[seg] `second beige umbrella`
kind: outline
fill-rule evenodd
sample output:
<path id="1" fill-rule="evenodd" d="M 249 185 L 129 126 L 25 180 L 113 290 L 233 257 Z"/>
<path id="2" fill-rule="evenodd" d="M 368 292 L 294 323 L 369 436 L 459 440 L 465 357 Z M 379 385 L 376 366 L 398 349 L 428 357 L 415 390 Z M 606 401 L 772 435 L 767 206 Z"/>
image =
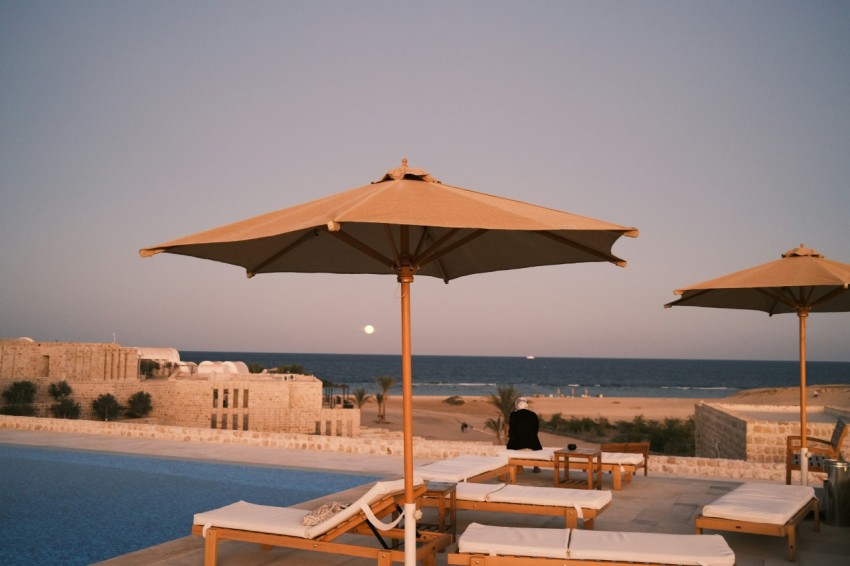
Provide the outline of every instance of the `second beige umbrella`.
<path id="1" fill-rule="evenodd" d="M 799 322 L 801 461 L 803 467 L 802 482 L 806 483 L 806 337 L 806 322 L 810 312 L 850 312 L 850 265 L 826 259 L 822 254 L 801 244 L 800 247 L 785 252 L 779 260 L 774 261 L 680 289 L 675 291 L 681 298 L 664 306 L 692 306 L 754 310 L 764 311 L 770 315 L 785 313 L 797 313 Z"/>
<path id="2" fill-rule="evenodd" d="M 614 242 L 623 235 L 637 237 L 637 230 L 577 215 L 442 184 L 425 171 L 408 168 L 404 159 L 401 167 L 391 170 L 375 183 L 140 250 L 142 257 L 164 252 L 192 256 L 245 267 L 248 276 L 272 272 L 393 274 L 401 284 L 403 421 L 405 490 L 406 510 L 413 510 L 412 377 L 410 322 L 410 286 L 415 275 L 434 276 L 446 281 L 471 274 L 538 266 L 588 262 L 609 262 L 625 267 L 625 262 L 610 253 Z M 405 524 L 407 549 L 415 539 L 415 523 L 410 512 Z"/>

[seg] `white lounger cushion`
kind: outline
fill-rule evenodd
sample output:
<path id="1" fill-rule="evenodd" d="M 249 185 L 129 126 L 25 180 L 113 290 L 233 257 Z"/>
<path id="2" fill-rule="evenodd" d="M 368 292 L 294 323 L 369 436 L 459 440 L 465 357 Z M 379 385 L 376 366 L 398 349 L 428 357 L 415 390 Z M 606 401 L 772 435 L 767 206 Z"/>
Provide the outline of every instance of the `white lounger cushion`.
<path id="1" fill-rule="evenodd" d="M 644 562 L 696 566 L 734 566 L 736 556 L 721 535 L 690 535 L 620 532 L 590 531 L 578 529 L 564 529 L 497 527 L 472 523 L 460 537 L 458 543 L 458 552 L 491 555 L 521 556 L 600 561 Z"/>
<path id="2" fill-rule="evenodd" d="M 634 466 L 642 465 L 644 461 L 643 455 L 638 453 L 618 453 L 602 452 L 601 456 L 602 464 L 636 465 Z"/>
<path id="3" fill-rule="evenodd" d="M 540 450 L 505 450 L 499 454 L 509 458 L 532 460 L 541 460 L 550 462 L 554 460 L 554 452 L 557 448 L 544 448 Z"/>
<path id="4" fill-rule="evenodd" d="M 462 482 L 457 485 L 456 490 L 456 498 L 460 500 L 482 502 L 487 501 L 487 495 L 503 488 L 507 484 L 501 483 L 494 484 L 484 483 L 480 483 Z"/>
<path id="5" fill-rule="evenodd" d="M 506 450 L 500 453 L 508 458 L 530 460 L 539 460 L 549 462 L 553 461 L 555 448 L 544 448 L 541 450 Z M 642 454 L 636 453 L 621 453 L 601 452 L 601 460 L 603 464 L 638 465 L 643 464 L 644 459 Z M 587 463 L 585 458 L 576 459 L 570 461 L 583 462 Z"/>
<path id="6" fill-rule="evenodd" d="M 721 535 L 694 535 L 633 532 L 613 532 L 572 529 L 569 542 L 569 558 L 580 560 L 644 562 L 656 562 L 666 564 L 705 566 L 731 566 L 735 564 L 735 555 Z"/>
<path id="7" fill-rule="evenodd" d="M 579 507 L 593 509 L 602 509 L 612 501 L 612 495 L 611 491 L 571 489 L 533 486 L 511 484 L 491 493 L 487 497 L 487 501 L 568 507 Z"/>
<path id="8" fill-rule="evenodd" d="M 471 523 L 460 537 L 458 541 L 458 551 L 462 553 L 473 553 L 491 555 L 512 555 L 559 558 L 566 559 L 569 535 L 570 529 L 525 528 L 488 526 L 475 523 Z"/>
<path id="9" fill-rule="evenodd" d="M 460 500 L 486 502 L 510 503 L 564 507 L 578 507 L 590 509 L 602 509 L 612 501 L 612 495 L 610 491 L 588 490 L 508 484 L 488 484 L 468 483 L 464 482 L 457 485 L 456 497 Z"/>
<path id="10" fill-rule="evenodd" d="M 810 486 L 804 486 L 764 483 L 744 483 L 712 503 L 704 506 L 702 515 L 710 517 L 779 525 L 783 525 L 814 497 L 814 489 Z"/>
<path id="11" fill-rule="evenodd" d="M 279 507 L 254 504 L 240 501 L 223 507 L 194 515 L 194 524 L 202 525 L 206 528 L 212 526 L 258 532 L 286 535 L 304 538 L 308 538 L 309 527 L 302 524 L 301 520 L 309 511 L 291 507 Z"/>
<path id="12" fill-rule="evenodd" d="M 470 478 L 496 469 L 508 465 L 508 457 L 500 456 L 485 456 L 463 455 L 457 457 L 439 461 L 415 468 L 415 473 L 424 480 L 435 481 L 462 482 Z"/>
<path id="13" fill-rule="evenodd" d="M 242 501 L 210 511 L 194 514 L 194 524 L 204 526 L 204 534 L 210 526 L 300 537 L 310 539 L 321 535 L 361 512 L 361 505 L 369 506 L 389 494 L 402 491 L 404 487 L 404 479 L 377 482 L 355 502 L 327 520 L 314 526 L 304 526 L 300 520 L 311 511 L 299 508 L 258 505 Z M 420 478 L 414 476 L 414 486 L 422 483 Z"/>

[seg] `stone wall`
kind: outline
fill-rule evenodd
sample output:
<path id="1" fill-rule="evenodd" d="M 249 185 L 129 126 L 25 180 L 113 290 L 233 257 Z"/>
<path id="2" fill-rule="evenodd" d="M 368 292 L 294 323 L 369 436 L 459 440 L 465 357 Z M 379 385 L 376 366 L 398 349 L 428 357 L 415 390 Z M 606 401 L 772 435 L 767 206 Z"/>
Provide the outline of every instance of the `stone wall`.
<path id="1" fill-rule="evenodd" d="M 107 383 L 113 383 L 130 380 L 137 381 L 139 376 L 139 356 L 137 348 L 126 348 L 116 344 L 53 342 L 38 343 L 25 340 L 0 340 L 0 377 L 15 381 L 26 380 L 30 381 L 43 380 L 50 382 L 66 381 L 70 382 L 80 380 Z"/>
<path id="2" fill-rule="evenodd" d="M 800 422 L 791 422 L 786 419 L 768 420 L 753 418 L 747 415 L 748 411 L 764 414 L 773 411 L 780 415 L 798 411 L 799 407 L 772 407 L 715 403 L 698 403 L 695 412 L 696 444 L 696 457 L 710 460 L 718 458 L 744 462 L 748 466 L 764 464 L 780 465 L 784 474 L 787 435 L 799 435 Z M 847 414 L 840 409 L 830 407 L 822 408 L 810 409 L 810 413 L 820 412 L 829 415 L 829 422 L 807 422 L 808 436 L 827 440 L 831 438 L 838 416 Z M 841 447 L 846 457 L 850 452 L 850 434 Z M 812 472 L 812 477 L 823 477 L 816 474 Z"/>
<path id="3" fill-rule="evenodd" d="M 5 416 L 0 415 L 0 428 L 71 433 L 107 435 L 140 438 L 157 438 L 189 442 L 214 443 L 260 446 L 270 448 L 344 452 L 342 453 L 403 456 L 403 442 L 401 434 L 365 434 L 358 438 L 301 434 L 212 429 L 122 422 L 105 422 Z M 784 482 L 785 474 L 784 464 L 747 462 L 734 459 L 695 458 L 651 455 L 649 463 L 649 473 L 669 475 L 678 477 L 715 478 L 742 480 L 764 480 Z M 465 454 L 484 455 L 496 455 L 504 450 L 503 446 L 481 442 L 444 441 L 429 440 L 416 437 L 414 441 L 414 456 L 419 460 L 438 460 Z M 812 474 L 811 480 L 816 483 L 822 480 L 822 474 Z"/>
<path id="4" fill-rule="evenodd" d="M 91 403 L 103 394 L 111 394 L 123 405 L 134 394 L 141 391 L 151 394 L 153 409 L 146 421 L 166 425 L 246 431 L 355 436 L 360 432 L 360 409 L 328 408 L 322 405 L 322 382 L 313 376 L 254 374 L 237 374 L 226 380 L 220 376 L 215 380 L 191 376 L 184 379 L 170 377 L 147 379 L 139 374 L 139 349 L 122 347 L 116 344 L 56 343 L 40 343 L 27 340 L 0 340 L 0 391 L 16 381 L 30 381 L 36 385 L 35 408 L 39 417 L 51 417 L 50 408 L 54 402 L 48 393 L 50 384 L 65 381 L 72 387 L 72 399 L 80 405 L 82 420 L 96 419 Z"/>
<path id="5" fill-rule="evenodd" d="M 747 460 L 747 423 L 742 419 L 735 417 L 714 404 L 698 403 L 695 407 L 695 455 L 698 457 Z"/>

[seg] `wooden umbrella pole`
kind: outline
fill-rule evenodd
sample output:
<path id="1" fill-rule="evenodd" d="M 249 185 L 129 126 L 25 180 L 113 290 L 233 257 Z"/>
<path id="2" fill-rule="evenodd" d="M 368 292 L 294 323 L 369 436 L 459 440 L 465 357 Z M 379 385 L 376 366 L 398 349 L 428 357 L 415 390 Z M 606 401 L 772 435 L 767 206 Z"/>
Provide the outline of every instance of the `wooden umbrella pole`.
<path id="1" fill-rule="evenodd" d="M 416 560 L 416 521 L 415 517 L 416 509 L 413 492 L 413 454 L 412 383 L 412 362 L 410 308 L 410 291 L 413 278 L 413 270 L 408 266 L 402 266 L 399 271 L 398 280 L 401 284 L 402 348 L 403 426 L 403 460 L 405 495 L 405 519 L 404 523 L 405 531 L 405 566 L 415 566 Z"/>
<path id="2" fill-rule="evenodd" d="M 806 402 L 806 322 L 808 314 L 808 308 L 804 307 L 798 307 L 799 329 L 799 347 L 800 369 L 800 412 L 801 434 L 800 466 L 801 470 L 801 485 L 807 485 L 808 479 L 807 427 Z"/>

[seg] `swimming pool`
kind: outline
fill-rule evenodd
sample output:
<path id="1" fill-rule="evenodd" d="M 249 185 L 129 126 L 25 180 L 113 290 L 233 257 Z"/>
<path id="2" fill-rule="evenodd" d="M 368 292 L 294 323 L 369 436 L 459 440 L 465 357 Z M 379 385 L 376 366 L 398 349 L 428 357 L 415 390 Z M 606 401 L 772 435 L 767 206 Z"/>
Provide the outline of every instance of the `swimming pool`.
<path id="1" fill-rule="evenodd" d="M 287 506 L 375 481 L 378 477 L 287 468 L 264 467 L 0 444 L 0 560 L 6 566 L 44 564 L 85 565 L 189 535 L 194 514 L 241 500 L 262 504 Z"/>

